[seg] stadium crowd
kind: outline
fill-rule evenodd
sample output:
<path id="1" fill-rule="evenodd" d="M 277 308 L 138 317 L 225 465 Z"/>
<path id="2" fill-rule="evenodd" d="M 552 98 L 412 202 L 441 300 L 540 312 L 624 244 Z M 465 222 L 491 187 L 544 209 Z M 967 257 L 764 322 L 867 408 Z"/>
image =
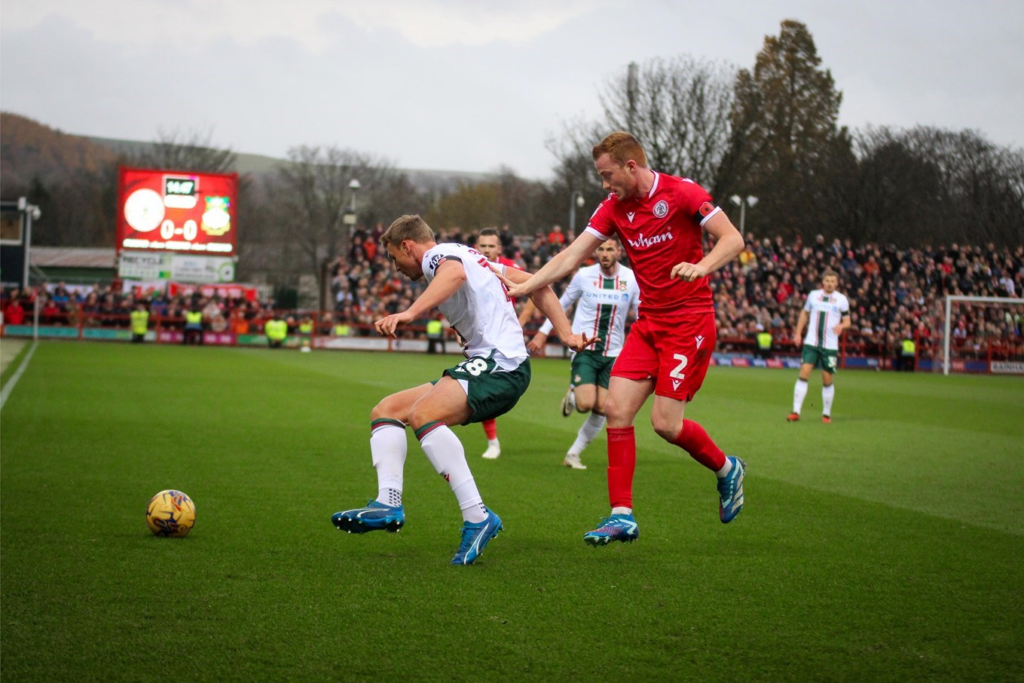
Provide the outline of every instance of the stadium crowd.
<path id="1" fill-rule="evenodd" d="M 855 245 L 850 239 L 828 242 L 819 234 L 811 244 L 747 234 L 746 247 L 738 259 L 711 276 L 721 343 L 725 347 L 749 347 L 751 337 L 767 329 L 780 344 L 792 343 L 792 333 L 807 293 L 820 285 L 820 274 L 828 267 L 840 273 L 840 289 L 851 299 L 854 338 L 882 354 L 906 337 L 914 337 L 924 346 L 941 329 L 942 307 L 946 294 L 995 297 L 1019 297 L 1024 291 L 1024 245 L 1012 251 L 997 249 L 992 243 L 985 246 L 957 245 L 903 249 L 871 243 Z M 404 310 L 419 293 L 423 284 L 404 281 L 375 246 L 381 225 L 375 231 L 357 235 L 348 254 L 337 259 L 332 270 L 338 316 L 366 326 L 383 314 Z M 575 237 L 559 228 L 526 236 L 516 236 L 504 227 L 500 232 L 504 254 L 529 271 L 535 271 Z M 1020 337 L 1024 332 L 1024 309 L 1008 314 L 1000 309 L 966 308 L 957 311 L 954 337 Z M 475 243 L 475 234 L 442 229 L 438 240 Z M 536 315 L 527 325 L 528 333 L 538 328 L 544 320 Z"/>
<path id="2" fill-rule="evenodd" d="M 749 349 L 757 332 L 770 331 L 778 348 L 795 348 L 791 335 L 808 291 L 819 286 L 821 272 L 828 267 L 840 273 L 840 290 L 850 298 L 853 343 L 864 345 L 867 352 L 883 355 L 903 338 L 914 337 L 924 350 L 941 327 L 945 294 L 996 297 L 1020 297 L 1024 291 L 1024 245 L 1012 250 L 957 244 L 899 249 L 894 246 L 817 237 L 811 242 L 746 235 L 746 248 L 737 259 L 711 276 L 719 329 L 720 349 L 731 350 Z M 190 294 L 138 296 L 117 291 L 109 285 L 73 287 L 58 283 L 39 291 L 42 323 L 78 325 L 119 325 L 139 302 L 160 319 L 178 320 L 188 310 L 201 309 L 208 330 L 261 333 L 263 322 L 271 317 L 275 302 Z M 422 282 L 410 282 L 398 273 L 378 244 L 385 225 L 355 231 L 347 254 L 337 256 L 330 269 L 334 311 L 315 316 L 323 333 L 341 323 L 349 333 L 369 334 L 375 319 L 406 309 L 426 285 Z M 953 340 L 981 337 L 1020 338 L 1024 332 L 1024 311 L 965 307 L 956 311 Z M 575 237 L 557 226 L 548 231 L 538 230 L 532 235 L 515 235 L 505 225 L 499 232 L 504 254 L 526 269 L 534 272 Z M 3 291 L 4 322 L 14 324 L 31 316 L 35 292 Z M 477 234 L 453 228 L 440 231 L 437 240 L 475 244 Z M 290 331 L 297 331 L 307 317 L 296 311 L 289 319 Z M 539 328 L 544 319 L 537 314 L 525 325 L 529 334 Z"/>

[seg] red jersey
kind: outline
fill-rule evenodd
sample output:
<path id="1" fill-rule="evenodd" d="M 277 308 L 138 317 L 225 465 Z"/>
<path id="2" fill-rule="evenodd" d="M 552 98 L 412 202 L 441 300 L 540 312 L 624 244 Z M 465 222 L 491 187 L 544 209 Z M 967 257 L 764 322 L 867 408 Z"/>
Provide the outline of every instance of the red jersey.
<path id="1" fill-rule="evenodd" d="M 641 290 L 640 312 L 658 315 L 680 312 L 714 312 L 712 294 L 706 277 L 692 282 L 670 277 L 672 268 L 680 262 L 698 263 L 704 256 L 702 245 L 703 225 L 720 210 L 702 187 L 691 180 L 654 172 L 654 182 L 648 194 L 641 199 L 631 198 L 621 201 L 613 194 L 603 201 L 591 217 L 586 230 L 603 240 L 617 233 L 623 248 L 627 254 Z"/>
<path id="2" fill-rule="evenodd" d="M 516 269 L 521 270 L 516 262 L 503 256 L 499 256 L 496 261 L 499 264 L 507 267 L 511 267 Z"/>

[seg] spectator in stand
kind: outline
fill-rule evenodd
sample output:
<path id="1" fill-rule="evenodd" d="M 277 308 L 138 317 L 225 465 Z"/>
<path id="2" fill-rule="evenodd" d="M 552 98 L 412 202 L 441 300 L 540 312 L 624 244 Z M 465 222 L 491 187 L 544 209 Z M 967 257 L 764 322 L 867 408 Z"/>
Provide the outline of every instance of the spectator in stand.
<path id="1" fill-rule="evenodd" d="M 547 237 L 549 244 L 555 245 L 559 248 L 566 243 L 565 236 L 561 226 L 556 223 L 548 234 Z"/>
<path id="2" fill-rule="evenodd" d="M 247 310 L 247 305 L 243 304 L 233 309 L 230 315 L 230 331 L 236 335 L 248 334 L 250 329 L 250 323 L 246 316 Z"/>
<path id="3" fill-rule="evenodd" d="M 62 311 L 55 301 L 48 296 L 44 296 L 42 303 L 42 307 L 40 316 L 42 324 L 49 325 L 62 325 L 64 321 Z"/>
<path id="4" fill-rule="evenodd" d="M 4 325 L 20 325 L 24 324 L 25 317 L 25 313 L 18 290 L 14 290 L 10 300 L 3 312 L 4 314 Z"/>

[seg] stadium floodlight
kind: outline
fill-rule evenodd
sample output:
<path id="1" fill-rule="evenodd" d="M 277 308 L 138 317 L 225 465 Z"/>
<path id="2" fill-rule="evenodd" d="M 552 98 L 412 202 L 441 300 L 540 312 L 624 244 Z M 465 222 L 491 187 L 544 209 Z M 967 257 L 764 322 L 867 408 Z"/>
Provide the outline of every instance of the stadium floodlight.
<path id="1" fill-rule="evenodd" d="M 745 209 L 747 205 L 754 207 L 759 201 L 758 197 L 752 196 L 742 197 L 738 195 L 732 195 L 729 200 L 734 204 L 739 206 L 741 210 L 740 217 L 740 223 L 739 230 L 741 235 L 745 234 Z"/>
<path id="2" fill-rule="evenodd" d="M 351 203 L 350 207 L 352 212 L 355 213 L 355 200 L 356 192 L 362 187 L 358 179 L 353 178 L 350 181 L 348 186 L 351 191 Z"/>
<path id="3" fill-rule="evenodd" d="M 569 228 L 572 234 L 575 235 L 575 225 L 576 211 L 577 207 L 581 208 L 585 205 L 585 200 L 582 192 L 578 190 L 571 192 L 569 220 Z"/>
<path id="4" fill-rule="evenodd" d="M 26 197 L 18 197 L 18 208 L 24 215 L 25 232 L 24 235 L 24 267 L 23 274 L 22 289 L 28 289 L 29 285 L 29 280 L 31 249 L 32 221 L 41 219 L 41 211 L 40 207 L 29 203 Z"/>
<path id="5" fill-rule="evenodd" d="M 348 186 L 351 192 L 349 208 L 343 217 L 344 224 L 349 225 L 350 231 L 354 234 L 356 222 L 356 193 L 361 187 L 360 181 L 354 178 L 349 181 Z"/>

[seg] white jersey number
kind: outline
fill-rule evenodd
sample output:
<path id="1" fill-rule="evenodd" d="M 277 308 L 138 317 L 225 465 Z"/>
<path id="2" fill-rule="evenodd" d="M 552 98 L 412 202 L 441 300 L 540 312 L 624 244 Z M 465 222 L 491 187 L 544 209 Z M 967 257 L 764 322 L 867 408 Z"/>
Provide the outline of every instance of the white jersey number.
<path id="1" fill-rule="evenodd" d="M 487 369 L 487 362 L 480 358 L 473 358 L 462 362 L 457 366 L 460 370 L 464 371 L 474 377 L 478 376 Z"/>
<path id="2" fill-rule="evenodd" d="M 685 376 L 682 371 L 684 370 L 688 362 L 686 355 L 677 354 L 673 354 L 673 358 L 681 362 L 670 372 L 670 378 L 681 380 L 685 379 Z"/>

